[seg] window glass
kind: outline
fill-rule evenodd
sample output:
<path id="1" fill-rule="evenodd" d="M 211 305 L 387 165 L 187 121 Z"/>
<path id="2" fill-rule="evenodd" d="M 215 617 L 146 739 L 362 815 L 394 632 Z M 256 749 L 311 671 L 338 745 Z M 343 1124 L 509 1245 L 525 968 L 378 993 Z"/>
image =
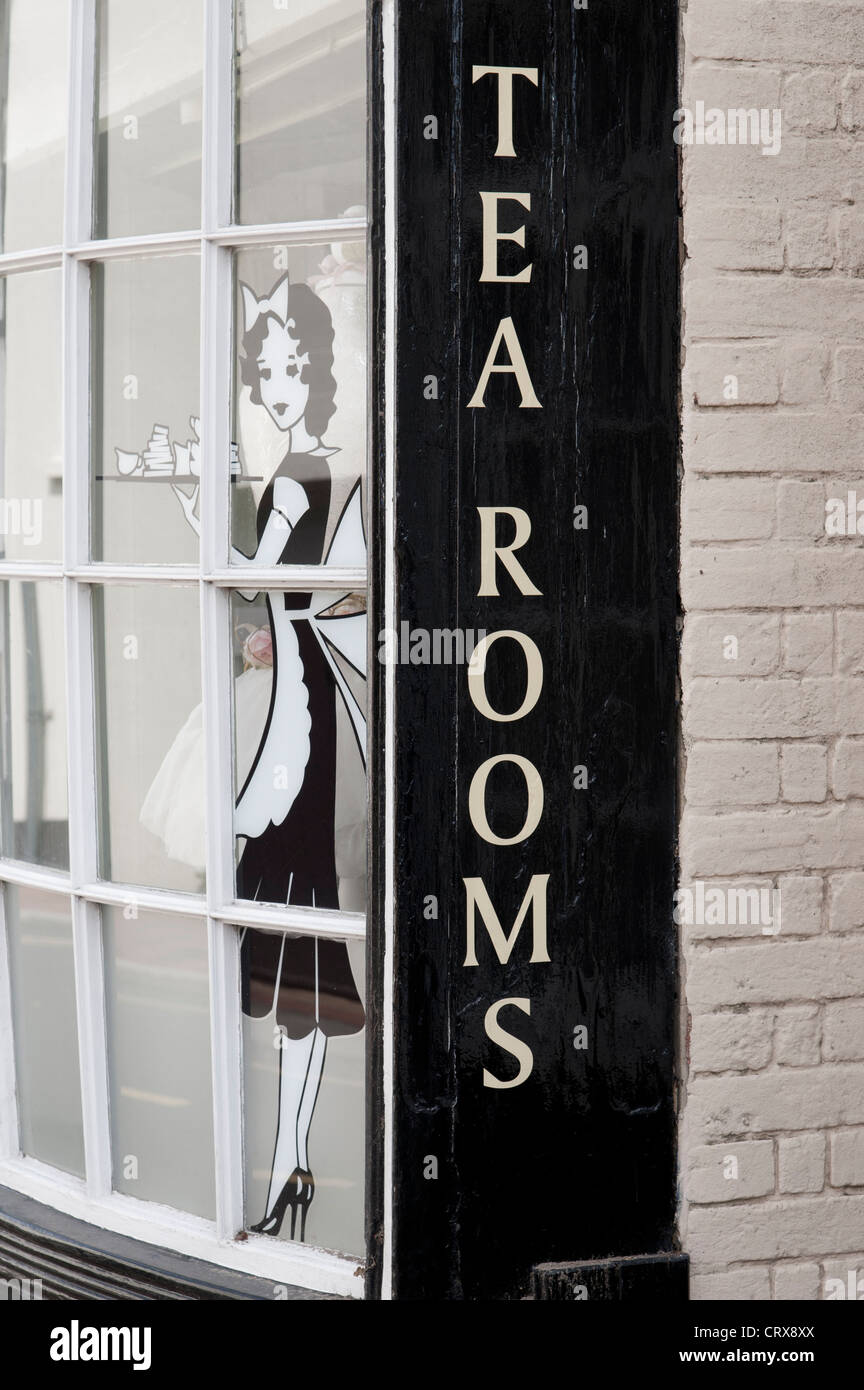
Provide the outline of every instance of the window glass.
<path id="1" fill-rule="evenodd" d="M 105 238 L 198 228 L 200 224 L 203 28 L 203 0 L 99 0 L 96 177 L 96 236 Z"/>
<path id="2" fill-rule="evenodd" d="M 5 0 L 0 7 L 0 144 L 2 148 L 2 250 L 6 252 L 57 245 L 62 242 L 68 93 L 68 48 L 69 10 L 67 0 Z"/>
<path id="3" fill-rule="evenodd" d="M 360 1256 L 364 1248 L 364 945 L 248 930 L 241 933 L 247 1226 L 271 1235 Z"/>
<path id="4" fill-rule="evenodd" d="M 93 587 L 98 746 L 99 860 L 101 877 L 117 881 L 198 893 L 204 889 L 204 757 L 201 701 L 199 607 L 197 587 L 148 583 L 137 586 L 125 584 Z"/>
<path id="5" fill-rule="evenodd" d="M 4 894 L 7 936 L 9 947 L 17 1095 L 19 1120 L 19 1142 L 23 1153 L 83 1178 L 84 1156 L 72 926 L 69 900 L 62 895 L 6 883 Z"/>
<path id="6" fill-rule="evenodd" d="M 114 1189 L 139 1198 L 156 1201 L 211 1219 L 215 1217 L 208 963 L 206 926 L 195 919 L 137 911 L 133 908 L 103 910 Z"/>
<path id="7" fill-rule="evenodd" d="M 199 259 L 197 254 L 111 261 L 93 268 L 93 405 L 92 418 L 93 496 L 91 544 L 93 559 L 121 563 L 197 562 L 197 520 L 185 513 L 200 473 L 199 418 Z"/>
<path id="8" fill-rule="evenodd" d="M 3 856 L 62 870 L 68 870 L 68 825 L 64 607 L 61 581 L 9 581 L 0 584 L 0 646 L 3 658 L 0 674 L 0 709 L 2 713 L 2 788 L 0 825 Z"/>
<path id="9" fill-rule="evenodd" d="M 365 201 L 366 87 L 365 2 L 359 0 L 236 0 L 237 182 L 237 221 L 248 224 L 332 218 Z"/>
<path id="10" fill-rule="evenodd" d="M 0 281 L 2 296 L 2 413 L 0 422 L 0 556 L 5 559 L 39 563 L 62 561 L 61 309 L 62 277 L 59 268 L 12 275 Z"/>

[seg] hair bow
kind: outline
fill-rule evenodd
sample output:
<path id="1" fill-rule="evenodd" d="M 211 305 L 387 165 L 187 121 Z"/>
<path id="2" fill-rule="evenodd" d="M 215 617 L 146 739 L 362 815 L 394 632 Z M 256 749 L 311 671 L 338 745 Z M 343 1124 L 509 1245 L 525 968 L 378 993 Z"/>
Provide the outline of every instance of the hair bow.
<path id="1" fill-rule="evenodd" d="M 284 328 L 287 322 L 289 290 L 290 286 L 289 275 L 285 274 L 268 296 L 259 299 L 248 285 L 241 283 L 244 312 L 244 332 L 248 334 L 260 317 L 269 313 L 274 314 Z"/>

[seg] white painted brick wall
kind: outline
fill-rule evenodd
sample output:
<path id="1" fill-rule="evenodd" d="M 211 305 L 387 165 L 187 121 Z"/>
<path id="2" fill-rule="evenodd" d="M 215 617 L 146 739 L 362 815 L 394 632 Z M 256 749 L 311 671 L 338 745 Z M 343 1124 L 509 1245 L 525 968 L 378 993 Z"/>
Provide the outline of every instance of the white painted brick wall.
<path id="1" fill-rule="evenodd" d="M 824 1297 L 826 1280 L 864 1269 L 864 532 L 827 534 L 825 502 L 864 491 L 864 0 L 689 0 L 684 14 L 683 105 L 780 107 L 783 143 L 776 158 L 749 146 L 694 146 L 683 149 L 684 273 L 682 593 L 685 615 L 682 661 L 684 767 L 680 882 L 712 888 L 780 888 L 780 930 L 753 920 L 704 920 L 681 926 L 685 975 L 686 1088 L 681 1147 L 683 1245 L 691 1254 L 693 1298 L 811 1300 Z"/>

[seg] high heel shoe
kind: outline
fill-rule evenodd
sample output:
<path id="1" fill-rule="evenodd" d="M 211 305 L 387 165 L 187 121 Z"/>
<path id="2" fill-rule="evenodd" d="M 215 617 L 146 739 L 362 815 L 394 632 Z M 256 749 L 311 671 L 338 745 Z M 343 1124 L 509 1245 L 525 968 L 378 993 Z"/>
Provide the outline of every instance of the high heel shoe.
<path id="1" fill-rule="evenodd" d="M 314 1178 L 310 1171 L 300 1168 L 295 1168 L 283 1187 L 271 1211 L 259 1222 L 250 1227 L 251 1232 L 277 1236 L 281 1230 L 286 1210 L 290 1205 L 291 1211 L 291 1223 L 290 1238 L 294 1240 L 298 1210 L 300 1214 L 300 1241 L 305 1241 L 305 1228 L 308 1209 L 314 1195 L 315 1187 Z"/>

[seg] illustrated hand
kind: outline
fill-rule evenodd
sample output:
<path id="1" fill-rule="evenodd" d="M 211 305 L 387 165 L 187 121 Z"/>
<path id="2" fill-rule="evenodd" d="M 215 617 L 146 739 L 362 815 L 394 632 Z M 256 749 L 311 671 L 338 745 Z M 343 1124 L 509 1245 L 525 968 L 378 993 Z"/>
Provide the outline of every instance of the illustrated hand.
<path id="1" fill-rule="evenodd" d="M 195 515 L 195 511 L 201 486 L 196 485 L 191 492 L 187 494 L 177 484 L 172 484 L 172 489 L 179 501 L 187 521 L 194 532 L 200 536 L 200 519 Z"/>

